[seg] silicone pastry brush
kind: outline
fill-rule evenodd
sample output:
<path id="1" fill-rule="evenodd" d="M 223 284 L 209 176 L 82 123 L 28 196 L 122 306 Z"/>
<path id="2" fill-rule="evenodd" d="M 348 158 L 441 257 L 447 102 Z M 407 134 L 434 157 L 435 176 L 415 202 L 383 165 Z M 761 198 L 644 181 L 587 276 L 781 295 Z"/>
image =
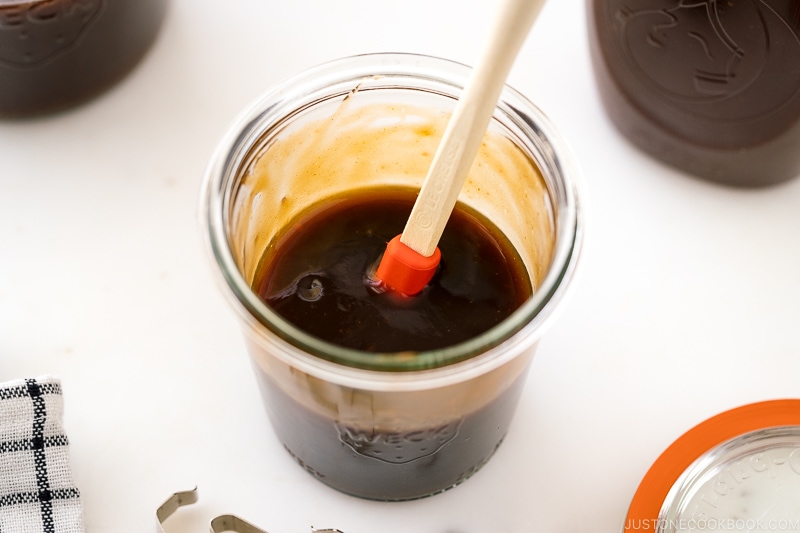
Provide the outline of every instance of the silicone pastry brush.
<path id="1" fill-rule="evenodd" d="M 468 80 L 451 116 L 403 232 L 389 242 L 375 273 L 377 280 L 388 289 L 404 295 L 414 295 L 421 292 L 434 275 L 441 259 L 438 243 L 471 166 L 476 156 L 510 69 L 530 29 L 542 8 L 545 0 L 506 0 L 502 6 L 488 40 Z"/>

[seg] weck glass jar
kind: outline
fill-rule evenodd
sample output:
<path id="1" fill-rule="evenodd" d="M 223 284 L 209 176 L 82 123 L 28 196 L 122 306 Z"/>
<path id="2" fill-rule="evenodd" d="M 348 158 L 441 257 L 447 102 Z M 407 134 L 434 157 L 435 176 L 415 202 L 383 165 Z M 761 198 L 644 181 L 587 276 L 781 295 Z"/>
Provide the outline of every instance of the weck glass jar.
<path id="1" fill-rule="evenodd" d="M 61 110 L 91 99 L 118 82 L 140 61 L 152 44 L 162 24 L 169 0 L 0 0 L 0 118 L 28 117 Z"/>
<path id="2" fill-rule="evenodd" d="M 500 445 L 508 429 L 537 343 L 572 282 L 583 239 L 584 221 L 578 168 L 566 145 L 545 115 L 516 91 L 505 87 L 480 153 L 458 201 L 495 223 L 518 251 L 535 292 L 500 324 L 463 342 L 437 350 L 382 353 L 345 348 L 311 335 L 283 318 L 258 297 L 252 287 L 263 256 L 302 213 L 319 205 L 369 188 L 408 187 L 419 190 L 443 129 L 471 69 L 440 58 L 406 54 L 372 54 L 341 59 L 307 71 L 265 93 L 233 123 L 211 160 L 205 180 L 201 210 L 214 267 L 239 316 L 271 424 L 287 451 L 304 469 L 323 482 L 350 495 L 379 500 L 406 500 L 435 494 L 463 482 L 482 467 Z"/>
<path id="3" fill-rule="evenodd" d="M 598 90 L 609 117 L 626 138 L 647 153 L 686 172 L 713 181 L 736 186 L 763 186 L 779 183 L 800 175 L 800 5 L 796 0 L 737 0 L 729 2 L 668 0 L 587 0 L 589 43 Z"/>

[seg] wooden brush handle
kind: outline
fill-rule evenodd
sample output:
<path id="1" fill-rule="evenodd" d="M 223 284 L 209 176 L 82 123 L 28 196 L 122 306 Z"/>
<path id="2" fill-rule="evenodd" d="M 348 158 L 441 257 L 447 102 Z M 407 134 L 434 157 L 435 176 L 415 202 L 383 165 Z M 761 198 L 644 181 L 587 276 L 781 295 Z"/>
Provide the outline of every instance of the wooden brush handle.
<path id="1" fill-rule="evenodd" d="M 484 136 L 511 67 L 530 29 L 544 4 L 544 0 L 507 0 L 502 7 L 486 46 L 468 80 L 463 93 L 456 105 L 401 237 L 401 242 L 421 255 L 428 257 L 433 254 Z"/>

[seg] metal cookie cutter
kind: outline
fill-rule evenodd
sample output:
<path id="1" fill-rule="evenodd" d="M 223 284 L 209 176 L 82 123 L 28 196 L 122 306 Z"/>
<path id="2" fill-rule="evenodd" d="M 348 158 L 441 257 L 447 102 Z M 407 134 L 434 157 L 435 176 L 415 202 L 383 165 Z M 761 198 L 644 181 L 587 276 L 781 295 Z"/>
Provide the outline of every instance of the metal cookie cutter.
<path id="1" fill-rule="evenodd" d="M 163 522 L 175 512 L 180 507 L 191 504 L 196 503 L 198 498 L 196 486 L 193 490 L 177 492 L 172 495 L 157 509 L 156 514 L 158 525 L 158 533 L 165 533 Z M 234 515 L 230 514 L 225 514 L 213 518 L 210 522 L 210 533 L 217 533 L 231 532 L 235 533 L 269 533 Z M 312 527 L 310 533 L 344 533 L 337 529 L 316 529 Z"/>

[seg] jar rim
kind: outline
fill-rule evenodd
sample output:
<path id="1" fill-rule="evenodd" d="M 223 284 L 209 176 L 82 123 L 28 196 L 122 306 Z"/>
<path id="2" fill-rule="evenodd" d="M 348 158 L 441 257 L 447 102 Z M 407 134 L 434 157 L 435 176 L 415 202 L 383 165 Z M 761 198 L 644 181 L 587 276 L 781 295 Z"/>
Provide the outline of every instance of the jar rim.
<path id="1" fill-rule="evenodd" d="M 455 364 L 470 367 L 502 364 L 502 353 L 510 350 L 496 350 L 498 346 L 518 345 L 514 353 L 535 344 L 573 280 L 583 240 L 584 228 L 580 172 L 567 144 L 541 110 L 510 86 L 504 86 L 497 109 L 538 142 L 542 143 L 541 155 L 546 161 L 533 159 L 544 175 L 550 173 L 555 175 L 545 176 L 548 192 L 556 205 L 554 254 L 546 275 L 532 296 L 502 322 L 487 331 L 461 343 L 435 350 L 416 352 L 376 353 L 341 347 L 314 337 L 293 325 L 269 308 L 252 290 L 237 267 L 226 230 L 227 215 L 238 164 L 246 151 L 262 134 L 266 123 L 303 102 L 312 101 L 316 93 L 334 84 L 358 86 L 359 81 L 393 76 L 406 79 L 429 79 L 461 89 L 471 69 L 460 63 L 432 56 L 403 53 L 376 53 L 351 56 L 327 62 L 302 72 L 280 83 L 260 96 L 235 119 L 217 146 L 207 167 L 201 197 L 200 215 L 204 225 L 205 243 L 221 277 L 222 289 L 248 324 L 260 333 L 259 338 L 271 344 L 276 343 L 296 361 L 303 360 L 311 367 L 329 366 L 325 362 L 368 371 L 390 371 L 394 374 L 445 368 Z"/>

